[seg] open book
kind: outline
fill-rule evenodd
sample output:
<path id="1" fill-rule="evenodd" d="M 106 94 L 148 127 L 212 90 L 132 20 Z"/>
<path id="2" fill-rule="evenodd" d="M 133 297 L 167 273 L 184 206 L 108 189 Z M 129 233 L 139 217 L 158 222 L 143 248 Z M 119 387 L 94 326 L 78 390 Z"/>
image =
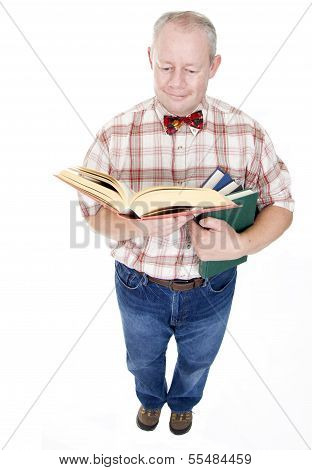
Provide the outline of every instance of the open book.
<path id="1" fill-rule="evenodd" d="M 144 219 L 170 217 L 175 214 L 196 214 L 216 211 L 221 209 L 236 208 L 240 207 L 234 201 L 214 190 L 210 188 L 201 188 L 173 186 L 158 186 L 146 188 L 136 193 L 127 187 L 127 185 L 108 174 L 96 171 L 86 167 L 78 166 L 61 171 L 55 176 L 91 198 L 109 208 L 116 213 L 121 214 L 125 217 L 138 218 Z"/>

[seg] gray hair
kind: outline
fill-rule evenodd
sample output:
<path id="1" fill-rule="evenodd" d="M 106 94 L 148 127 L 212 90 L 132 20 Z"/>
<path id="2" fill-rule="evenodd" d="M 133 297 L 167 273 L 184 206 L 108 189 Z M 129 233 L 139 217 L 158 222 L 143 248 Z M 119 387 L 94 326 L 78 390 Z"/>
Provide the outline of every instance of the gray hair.
<path id="1" fill-rule="evenodd" d="M 193 11 L 175 11 L 171 12 L 167 12 L 160 16 L 154 25 L 153 38 L 153 46 L 160 32 L 164 25 L 170 22 L 177 24 L 186 29 L 191 30 L 195 27 L 199 28 L 207 33 L 210 50 L 210 58 L 211 62 L 214 58 L 216 53 L 216 40 L 217 40 L 215 27 L 209 19 L 204 15 L 200 13 Z"/>

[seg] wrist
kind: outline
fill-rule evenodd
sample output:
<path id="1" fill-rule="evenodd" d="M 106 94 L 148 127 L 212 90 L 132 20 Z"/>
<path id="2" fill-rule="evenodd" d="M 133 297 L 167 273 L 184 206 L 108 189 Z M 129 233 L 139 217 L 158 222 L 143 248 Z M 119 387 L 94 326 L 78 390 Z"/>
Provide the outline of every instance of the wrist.
<path id="1" fill-rule="evenodd" d="M 243 232 L 239 234 L 241 251 L 241 256 L 246 256 L 250 254 L 251 242 L 251 240 L 247 233 Z"/>

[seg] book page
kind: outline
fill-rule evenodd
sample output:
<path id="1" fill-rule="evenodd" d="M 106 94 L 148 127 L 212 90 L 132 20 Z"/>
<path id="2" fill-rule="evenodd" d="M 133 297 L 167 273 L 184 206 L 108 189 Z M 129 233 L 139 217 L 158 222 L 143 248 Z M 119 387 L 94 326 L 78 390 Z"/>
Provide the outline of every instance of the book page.
<path id="1" fill-rule="evenodd" d="M 116 190 L 120 195 L 127 205 L 129 199 L 133 194 L 130 188 L 122 182 L 117 180 L 112 176 L 106 173 L 104 173 L 85 167 L 80 166 L 76 166 L 71 168 L 72 170 L 77 171 L 83 176 L 88 178 L 92 178 L 93 182 L 98 182 L 99 184 L 104 183 L 109 187 Z"/>
<path id="2" fill-rule="evenodd" d="M 252 194 L 255 192 L 249 189 L 244 189 L 246 190 L 239 191 L 232 194 L 229 194 L 227 197 L 231 200 L 235 201 L 235 199 L 237 199 L 241 197 L 248 196 L 246 195 Z"/>
<path id="3" fill-rule="evenodd" d="M 237 209 L 241 206 L 236 205 L 234 206 L 225 206 L 227 207 L 221 206 L 216 206 L 208 208 L 200 208 L 194 207 L 184 208 L 180 208 L 176 210 L 171 208 L 148 213 L 149 214 L 144 214 L 141 218 L 141 220 L 147 220 L 154 219 L 167 218 L 179 215 L 187 216 L 191 215 L 195 216 L 199 214 L 206 213 L 212 214 L 213 212 L 217 212 L 221 210 L 228 209 Z"/>
<path id="4" fill-rule="evenodd" d="M 108 203 L 118 211 L 123 211 L 127 209 L 124 201 L 116 190 L 112 190 L 104 186 L 101 186 L 91 181 L 66 170 L 63 170 L 56 176 L 60 179 L 78 190 L 86 192 L 89 197 L 93 198 L 98 201 L 102 201 Z"/>
<path id="5" fill-rule="evenodd" d="M 207 208 L 215 206 L 220 206 L 224 207 L 229 206 L 233 206 L 233 203 L 226 197 L 209 188 L 178 187 L 174 186 L 171 187 L 159 186 L 152 188 L 148 188 L 134 195 L 130 202 L 130 208 L 140 216 L 157 211 L 157 210 L 167 208 L 172 208 L 176 206 L 182 206 L 185 208 L 196 207 L 201 208 Z"/>
<path id="6" fill-rule="evenodd" d="M 78 191 L 93 199 L 94 201 L 98 202 L 103 206 L 109 209 L 115 213 L 118 214 L 119 212 L 112 204 L 107 201 L 103 201 L 103 199 L 97 195 L 91 194 L 87 191 L 83 189 L 79 188 Z M 74 185 L 73 187 L 75 187 Z"/>

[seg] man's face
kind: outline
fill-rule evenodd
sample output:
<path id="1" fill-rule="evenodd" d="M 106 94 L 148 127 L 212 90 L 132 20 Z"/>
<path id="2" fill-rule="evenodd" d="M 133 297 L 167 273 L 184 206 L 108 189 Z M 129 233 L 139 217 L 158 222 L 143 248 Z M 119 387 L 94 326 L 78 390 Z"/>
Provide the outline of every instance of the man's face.
<path id="1" fill-rule="evenodd" d="M 209 78 L 212 78 L 216 72 L 221 60 L 221 56 L 216 56 L 212 64 L 210 63 L 209 54 L 209 46 L 206 33 L 200 29 L 196 28 L 191 31 L 185 31 L 173 23 L 167 23 L 161 30 L 155 43 L 152 51 L 148 47 L 148 53 L 151 66 L 154 72 L 154 87 L 155 93 L 159 100 L 171 114 L 183 116 L 189 114 L 198 106 L 206 92 Z"/>

